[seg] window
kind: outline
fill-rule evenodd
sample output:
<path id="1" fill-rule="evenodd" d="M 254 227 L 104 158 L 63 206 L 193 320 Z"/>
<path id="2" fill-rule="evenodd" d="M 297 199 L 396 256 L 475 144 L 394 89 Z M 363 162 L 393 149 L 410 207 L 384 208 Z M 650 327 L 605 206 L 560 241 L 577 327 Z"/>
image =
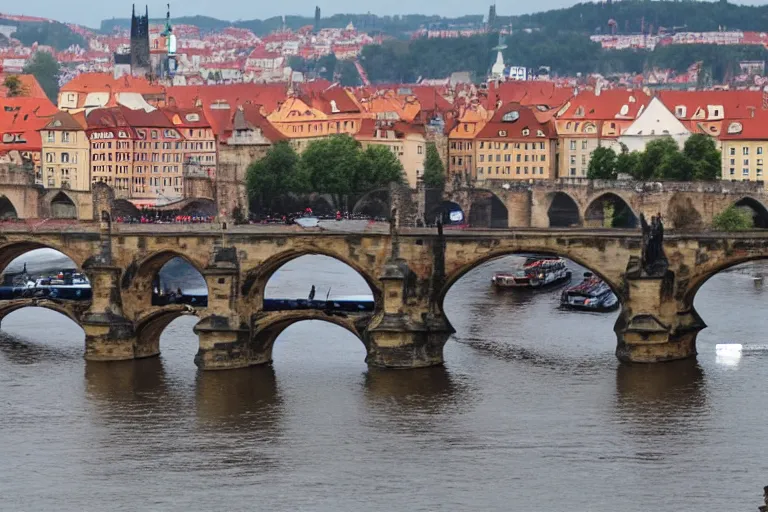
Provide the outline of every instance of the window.
<path id="1" fill-rule="evenodd" d="M 485 155 L 481 154 L 479 156 L 479 162 L 484 162 L 484 156 Z"/>
<path id="2" fill-rule="evenodd" d="M 758 158 L 757 160 L 756 158 L 756 162 L 758 166 L 762 166 L 763 164 L 763 160 L 762 158 Z"/>
<path id="3" fill-rule="evenodd" d="M 497 174 L 499 174 L 500 166 L 496 166 L 495 170 L 495 174 L 499 175 Z"/>
<path id="4" fill-rule="evenodd" d="M 510 162 L 511 160 L 511 155 L 509 154 L 505 154 L 504 157 L 504 161 L 506 162 Z"/>
<path id="5" fill-rule="evenodd" d="M 572 167 L 569 169 L 571 177 L 572 176 L 576 176 L 576 168 Z"/>
<path id="6" fill-rule="evenodd" d="M 478 174 L 483 174 L 483 167 L 478 167 L 477 170 Z"/>
<path id="7" fill-rule="evenodd" d="M 496 156 L 496 162 L 500 162 L 501 160 L 501 156 L 502 155 L 498 154 Z"/>
<path id="8" fill-rule="evenodd" d="M 576 163 L 576 159 L 575 155 L 571 155 L 570 158 L 570 163 L 571 165 L 575 165 Z"/>
<path id="9" fill-rule="evenodd" d="M 481 141 L 479 144 L 479 148 L 482 149 L 484 149 L 484 141 Z"/>
<path id="10" fill-rule="evenodd" d="M 546 142 L 540 142 L 539 145 L 539 149 L 544 150 L 546 146 L 545 143 Z"/>
<path id="11" fill-rule="evenodd" d="M 46 154 L 46 162 L 51 163 L 55 163 L 55 154 L 53 153 L 49 152 L 47 153 Z"/>
<path id="12" fill-rule="evenodd" d="M 742 175 L 745 176 L 749 176 L 749 169 L 747 168 L 743 168 L 742 171 Z"/>
<path id="13" fill-rule="evenodd" d="M 735 147 L 731 147 L 729 151 L 730 156 L 731 155 L 735 155 L 736 153 Z"/>
<path id="14" fill-rule="evenodd" d="M 756 153 L 759 155 L 763 154 L 763 148 L 761 147 L 757 147 L 756 149 Z"/>
<path id="15" fill-rule="evenodd" d="M 423 146 L 419 145 L 417 148 L 417 154 L 423 154 Z"/>
<path id="16" fill-rule="evenodd" d="M 70 159 L 69 158 L 69 153 L 63 152 L 61 155 L 61 159 L 62 163 L 69 163 Z"/>
<path id="17" fill-rule="evenodd" d="M 54 143 L 55 141 L 55 132 L 52 131 L 48 131 L 46 134 L 46 142 L 49 143 Z"/>
<path id="18" fill-rule="evenodd" d="M 540 156 L 540 161 L 542 162 L 546 161 L 546 156 L 547 155 L 543 154 L 541 155 Z"/>
<path id="19" fill-rule="evenodd" d="M 64 131 L 66 132 L 62 132 L 62 143 L 69 143 L 70 141 L 70 132 Z"/>
<path id="20" fill-rule="evenodd" d="M 153 139 L 157 139 L 158 137 L 158 131 L 156 130 L 151 130 L 151 138 Z"/>
<path id="21" fill-rule="evenodd" d="M 735 159 L 730 159 L 730 165 L 735 165 Z"/>
<path id="22" fill-rule="evenodd" d="M 762 177 L 762 168 L 757 168 L 756 171 L 756 176 L 758 177 Z"/>
<path id="23" fill-rule="evenodd" d="M 743 164 L 744 166 L 748 166 L 749 164 L 749 159 L 743 159 Z"/>
<path id="24" fill-rule="evenodd" d="M 521 156 L 518 152 L 518 154 L 516 154 L 516 161 L 519 162 L 521 161 Z"/>
<path id="25" fill-rule="evenodd" d="M 529 170 L 528 166 L 524 166 L 524 173 L 526 176 L 529 172 Z"/>
<path id="26" fill-rule="evenodd" d="M 750 148 L 746 147 L 741 148 L 743 149 L 743 155 L 749 155 L 749 149 Z"/>
<path id="27" fill-rule="evenodd" d="M 520 166 L 516 166 L 516 174 L 518 174 L 519 176 L 520 172 Z"/>
<path id="28" fill-rule="evenodd" d="M 539 174 L 542 175 L 544 174 L 544 167 L 539 167 Z"/>
<path id="29" fill-rule="evenodd" d="M 732 176 L 736 175 L 735 174 L 735 170 L 734 168 L 730 168 L 729 170 L 729 174 Z"/>
<path id="30" fill-rule="evenodd" d="M 583 140 L 582 143 L 582 150 L 587 150 L 588 146 L 588 142 L 587 140 Z"/>

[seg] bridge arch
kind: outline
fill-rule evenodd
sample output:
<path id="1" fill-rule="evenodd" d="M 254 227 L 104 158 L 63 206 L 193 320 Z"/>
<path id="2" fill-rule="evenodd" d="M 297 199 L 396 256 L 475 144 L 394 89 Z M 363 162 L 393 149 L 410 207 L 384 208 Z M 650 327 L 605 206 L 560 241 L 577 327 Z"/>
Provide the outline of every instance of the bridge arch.
<path id="1" fill-rule="evenodd" d="M 667 220 L 670 224 L 670 228 L 681 230 L 694 230 L 701 229 L 703 225 L 702 215 L 693 203 L 691 198 L 681 193 L 675 193 L 669 201 L 667 209 Z"/>
<path id="2" fill-rule="evenodd" d="M 265 290 L 269 281 L 278 269 L 289 262 L 304 256 L 312 256 L 316 255 L 329 257 L 338 261 L 353 269 L 357 274 L 361 276 L 371 290 L 377 309 L 381 303 L 381 290 L 376 278 L 367 270 L 350 258 L 330 250 L 319 247 L 303 247 L 299 249 L 294 249 L 285 251 L 272 256 L 257 266 L 245 272 L 241 292 L 242 296 L 247 297 L 248 303 L 261 308 L 265 297 Z"/>
<path id="3" fill-rule="evenodd" d="M 196 271 L 200 276 L 204 276 L 203 270 L 206 262 L 198 261 L 178 251 L 168 249 L 152 253 L 141 260 L 132 262 L 123 273 L 121 281 L 121 287 L 124 292 L 123 302 L 129 316 L 140 314 L 148 308 L 152 306 L 157 277 L 164 266 L 175 259 L 182 260 Z M 211 295 L 206 281 L 205 286 L 206 295 Z"/>
<path id="4" fill-rule="evenodd" d="M 18 299 L 9 301 L 0 301 L 0 327 L 5 318 L 12 313 L 25 308 L 41 308 L 56 312 L 66 317 L 76 324 L 82 329 L 81 319 L 80 316 L 90 307 L 91 301 L 84 301 L 80 303 L 64 303 L 60 301 L 41 299 Z"/>
<path id="5" fill-rule="evenodd" d="M 164 330 L 174 321 L 183 316 L 200 316 L 199 310 L 182 305 L 172 305 L 155 309 L 138 319 L 135 326 L 136 342 L 134 349 L 135 358 L 142 358 L 155 356 L 160 354 L 160 338 Z"/>
<path id="6" fill-rule="evenodd" d="M 363 195 L 354 205 L 352 211 L 353 215 L 365 215 L 369 217 L 380 218 L 389 218 L 391 214 L 391 194 L 389 188 L 380 188 L 369 192 Z"/>
<path id="7" fill-rule="evenodd" d="M 510 247 L 497 250 L 493 250 L 467 263 L 456 269 L 447 276 L 438 297 L 438 303 L 442 311 L 445 298 L 452 286 L 468 273 L 483 264 L 505 256 L 523 254 L 531 254 L 562 257 L 568 259 L 585 268 L 599 277 L 609 286 L 622 304 L 626 301 L 626 295 L 622 285 L 602 272 L 579 255 L 568 251 L 559 251 L 544 247 Z"/>
<path id="8" fill-rule="evenodd" d="M 611 192 L 606 192 L 593 199 L 586 208 L 583 216 L 585 225 L 589 227 L 619 228 L 632 229 L 638 227 L 638 217 L 634 212 L 628 202 L 621 195 Z"/>
<path id="9" fill-rule="evenodd" d="M 371 320 L 372 314 L 355 317 L 330 314 L 317 310 L 301 310 L 270 313 L 258 315 L 253 321 L 252 334 L 250 342 L 250 348 L 253 354 L 258 354 L 257 359 L 260 363 L 272 361 L 272 353 L 275 343 L 283 332 L 291 326 L 306 321 L 321 321 L 340 326 L 357 338 L 363 344 L 367 353 L 368 347 L 364 332 Z"/>
<path id="10" fill-rule="evenodd" d="M 579 207 L 577 202 L 570 194 L 560 191 L 547 194 L 548 203 L 547 212 L 549 223 L 549 227 L 564 227 L 581 226 L 582 220 Z"/>
<path id="11" fill-rule="evenodd" d="M 0 221 L 5 220 L 13 220 L 18 218 L 18 212 L 16 208 L 8 197 L 4 195 L 0 195 Z"/>
<path id="12" fill-rule="evenodd" d="M 52 218 L 65 219 L 78 219 L 77 208 L 74 201 L 64 191 L 60 191 L 51 198 L 49 205 Z"/>
<path id="13" fill-rule="evenodd" d="M 733 203 L 735 207 L 749 210 L 753 219 L 754 227 L 760 229 L 768 229 L 768 209 L 759 201 L 748 195 Z"/>
<path id="14" fill-rule="evenodd" d="M 509 224 L 509 215 L 507 207 L 504 203 L 493 191 L 485 189 L 477 189 L 472 191 L 471 200 L 468 215 L 468 223 L 473 227 L 508 228 Z"/>
<path id="15" fill-rule="evenodd" d="M 425 220 L 428 225 L 433 225 L 438 217 L 439 217 L 444 225 L 459 224 L 463 224 L 468 221 L 462 208 L 458 203 L 447 200 L 442 201 L 429 212 L 426 215 L 426 219 Z"/>
<path id="16" fill-rule="evenodd" d="M 47 243 L 30 240 L 24 240 L 26 241 L 12 242 L 0 246 L 0 274 L 6 271 L 7 267 L 16 259 L 32 251 L 43 249 L 49 249 L 58 252 L 70 260 L 77 269 L 84 269 L 88 258 L 92 257 L 92 253 L 88 253 L 81 255 L 72 251 L 67 246 L 59 246 Z"/>

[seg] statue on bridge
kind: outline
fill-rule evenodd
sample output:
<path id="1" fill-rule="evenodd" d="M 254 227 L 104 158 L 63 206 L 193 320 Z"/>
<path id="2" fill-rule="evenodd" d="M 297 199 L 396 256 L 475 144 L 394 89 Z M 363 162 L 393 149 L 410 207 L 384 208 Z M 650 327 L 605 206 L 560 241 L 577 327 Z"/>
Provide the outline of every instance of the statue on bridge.
<path id="1" fill-rule="evenodd" d="M 660 277 L 664 275 L 668 268 L 668 261 L 663 250 L 663 238 L 664 230 L 661 218 L 661 214 L 652 217 L 650 226 L 647 222 L 643 214 L 641 212 L 640 220 L 642 231 L 642 251 L 641 262 L 642 268 L 648 276 Z"/>

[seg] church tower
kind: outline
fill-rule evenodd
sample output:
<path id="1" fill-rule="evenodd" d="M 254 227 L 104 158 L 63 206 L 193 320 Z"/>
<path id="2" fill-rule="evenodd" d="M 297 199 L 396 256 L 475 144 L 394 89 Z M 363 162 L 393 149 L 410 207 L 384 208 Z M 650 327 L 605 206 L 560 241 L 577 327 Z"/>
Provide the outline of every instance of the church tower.
<path id="1" fill-rule="evenodd" d="M 148 7 L 145 6 L 145 16 L 136 16 L 134 4 L 132 12 L 130 40 L 131 72 L 134 76 L 147 76 L 150 72 L 150 53 L 149 28 Z"/>

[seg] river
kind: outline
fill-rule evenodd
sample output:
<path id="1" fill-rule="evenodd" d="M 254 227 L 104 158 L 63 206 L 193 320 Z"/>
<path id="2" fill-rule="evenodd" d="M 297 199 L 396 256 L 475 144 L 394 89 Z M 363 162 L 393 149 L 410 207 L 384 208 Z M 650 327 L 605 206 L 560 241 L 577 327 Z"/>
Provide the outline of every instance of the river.
<path id="1" fill-rule="evenodd" d="M 75 324 L 55 312 L 33 308 L 17 311 L 3 320 L 0 347 L 0 498 L 3 510 L 113 510 L 432 511 L 437 510 L 570 511 L 755 511 L 768 480 L 768 414 L 760 404 L 765 395 L 768 352 L 747 353 L 739 360 L 717 359 L 716 342 L 766 343 L 765 290 L 754 288 L 748 273 L 721 273 L 707 282 L 696 297 L 696 307 L 710 327 L 700 334 L 698 359 L 668 364 L 629 366 L 617 363 L 612 328 L 617 314 L 567 313 L 556 308 L 559 290 L 534 294 L 494 292 L 488 285 L 492 273 L 520 262 L 520 257 L 506 257 L 472 270 L 451 289 L 446 301 L 447 313 L 458 333 L 445 345 L 446 366 L 415 371 L 368 370 L 363 345 L 342 328 L 321 322 L 302 322 L 287 329 L 274 346 L 274 365 L 224 372 L 198 372 L 193 362 L 197 342 L 190 316 L 176 320 L 163 333 L 159 358 L 115 363 L 91 363 L 83 360 L 83 333 Z M 302 257 L 282 267 L 268 285 L 267 297 L 300 297 L 314 284 L 319 297 L 370 293 L 362 278 L 341 263 L 322 257 Z"/>

